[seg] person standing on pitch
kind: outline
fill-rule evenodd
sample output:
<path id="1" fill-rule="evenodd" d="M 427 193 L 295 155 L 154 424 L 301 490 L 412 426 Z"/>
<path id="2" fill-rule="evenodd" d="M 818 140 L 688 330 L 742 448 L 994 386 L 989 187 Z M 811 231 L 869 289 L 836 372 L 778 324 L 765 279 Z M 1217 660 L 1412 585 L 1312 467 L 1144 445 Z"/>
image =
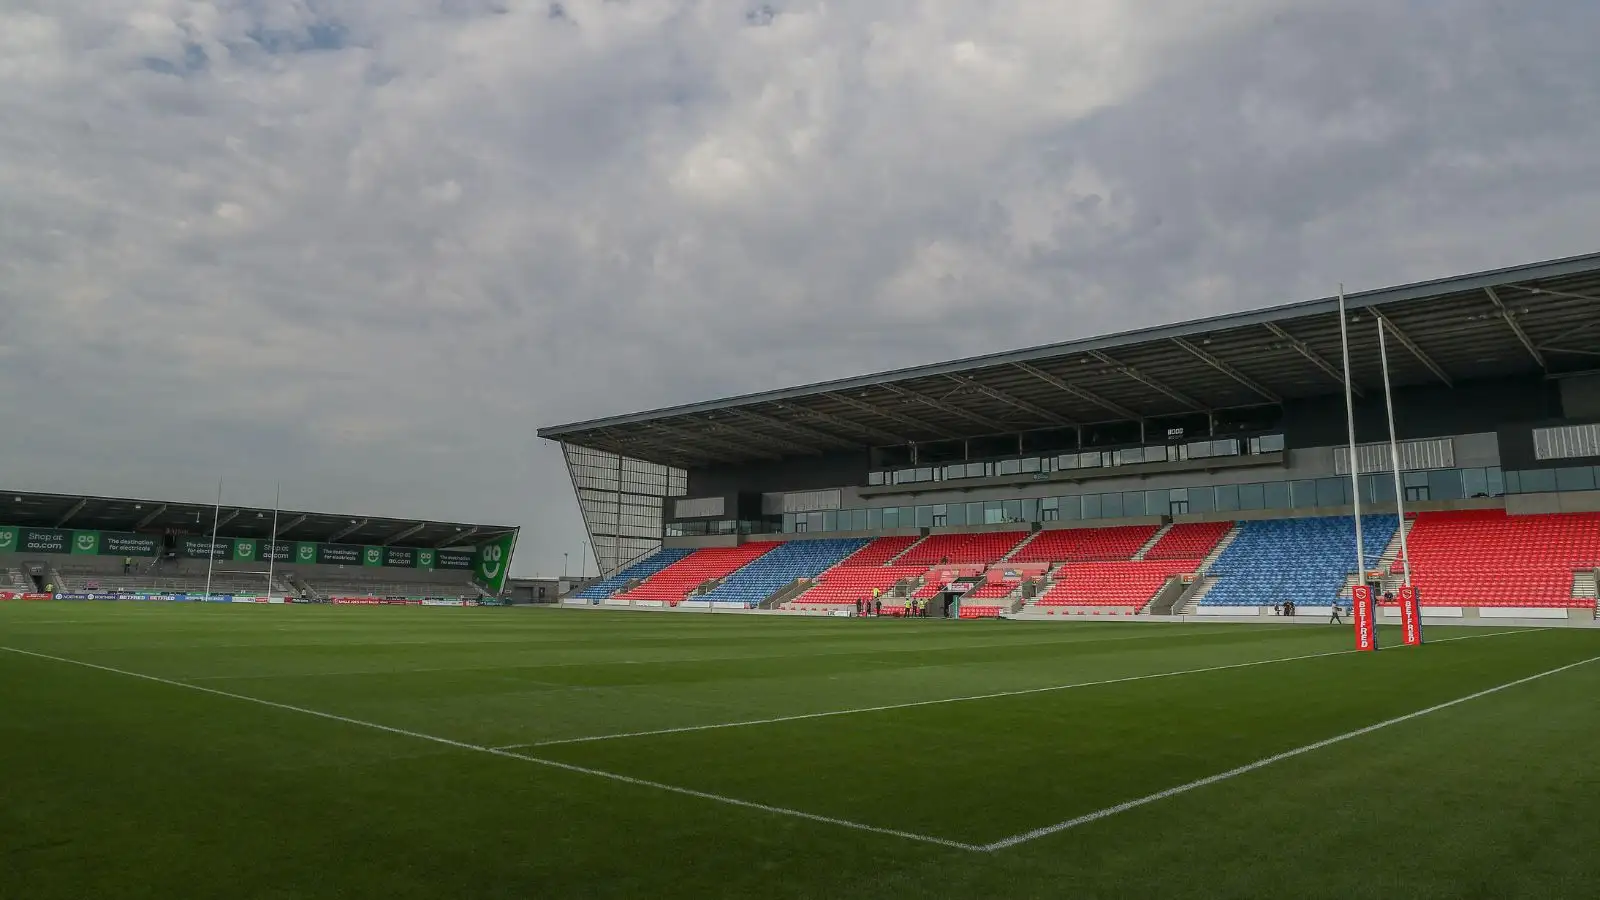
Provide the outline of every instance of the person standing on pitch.
<path id="1" fill-rule="evenodd" d="M 1336 598 L 1331 608 L 1329 624 L 1342 624 L 1341 611 L 1341 606 L 1337 598 Z"/>

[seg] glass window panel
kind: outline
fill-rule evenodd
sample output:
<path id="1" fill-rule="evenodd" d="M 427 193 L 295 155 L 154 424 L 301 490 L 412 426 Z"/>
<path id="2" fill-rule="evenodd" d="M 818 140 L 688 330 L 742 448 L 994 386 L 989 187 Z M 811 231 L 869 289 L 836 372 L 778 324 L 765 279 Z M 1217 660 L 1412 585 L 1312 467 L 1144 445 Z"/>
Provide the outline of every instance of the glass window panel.
<path id="1" fill-rule="evenodd" d="M 1292 509 L 1308 509 L 1316 506 L 1316 483 L 1312 480 L 1297 480 L 1290 483 L 1291 487 Z"/>
<path id="2" fill-rule="evenodd" d="M 984 519 L 983 504 L 980 502 L 971 502 L 966 504 L 966 524 L 971 525 L 983 524 Z"/>
<path id="3" fill-rule="evenodd" d="M 1030 457 L 1020 460 L 1020 468 L 1023 473 L 1036 473 L 1041 471 L 1041 460 L 1037 457 Z"/>
<path id="4" fill-rule="evenodd" d="M 1488 485 L 1486 469 L 1481 468 L 1470 468 L 1462 470 L 1463 493 L 1466 498 L 1483 497 L 1488 496 Z"/>
<path id="5" fill-rule="evenodd" d="M 784 533 L 793 533 L 795 530 L 795 514 L 791 513 L 787 513 L 783 515 L 783 522 L 782 529 Z"/>
<path id="6" fill-rule="evenodd" d="M 1085 520 L 1094 520 L 1102 517 L 1102 506 L 1100 494 L 1090 494 L 1081 496 L 1082 513 L 1081 517 Z"/>
<path id="7" fill-rule="evenodd" d="M 920 528 L 931 527 L 933 524 L 934 511 L 932 505 L 923 505 L 915 508 L 915 518 L 916 526 Z"/>
<path id="8" fill-rule="evenodd" d="M 958 526 L 967 524 L 967 519 L 966 514 L 967 504 L 956 503 L 947 505 L 947 514 L 949 525 Z"/>
<path id="9" fill-rule="evenodd" d="M 1319 507 L 1330 507 L 1346 505 L 1350 504 L 1348 481 L 1344 478 L 1338 477 L 1321 478 L 1316 481 L 1316 502 Z"/>
<path id="10" fill-rule="evenodd" d="M 837 511 L 825 511 L 823 514 L 823 530 L 827 532 L 833 532 L 841 530 L 839 526 Z"/>
<path id="11" fill-rule="evenodd" d="M 1506 491 L 1506 486 L 1502 471 L 1499 467 L 1486 467 L 1485 472 L 1488 484 L 1488 492 L 1491 497 L 1502 496 Z"/>
<path id="12" fill-rule="evenodd" d="M 1165 490 L 1146 491 L 1145 507 L 1147 515 L 1159 515 L 1169 508 L 1169 491 Z"/>
<path id="13" fill-rule="evenodd" d="M 1146 514 L 1145 497 L 1143 490 L 1122 493 L 1122 515 L 1131 517 L 1142 516 Z"/>
<path id="14" fill-rule="evenodd" d="M 872 531 L 881 530 L 883 527 L 883 510 L 879 509 L 867 509 L 867 529 Z"/>
<path id="15" fill-rule="evenodd" d="M 1525 470 L 1520 473 L 1521 488 L 1523 493 L 1534 493 L 1551 492 L 1556 489 L 1555 470 L 1545 469 L 1536 470 Z"/>
<path id="16" fill-rule="evenodd" d="M 1059 508 L 1059 498 L 1051 497 L 1041 498 L 1039 504 L 1041 509 L 1055 509 Z"/>
<path id="17" fill-rule="evenodd" d="M 824 515 L 821 511 L 807 514 L 808 531 L 813 532 L 824 531 Z"/>
<path id="18" fill-rule="evenodd" d="M 1060 497 L 1058 505 L 1059 518 L 1063 520 L 1077 520 L 1083 518 L 1082 513 L 1081 500 L 1079 496 Z"/>
<path id="19" fill-rule="evenodd" d="M 1016 522 L 1022 518 L 1022 505 L 1020 500 L 1010 500 L 1002 502 L 1002 508 L 1003 520 L 1006 522 Z"/>
<path id="20" fill-rule="evenodd" d="M 1214 488 L 1215 500 L 1215 510 L 1223 512 L 1237 511 L 1240 507 L 1239 490 L 1237 485 L 1222 485 Z"/>
<path id="21" fill-rule="evenodd" d="M 1117 518 L 1123 516 L 1122 497 L 1121 493 L 1107 493 L 1101 495 L 1101 518 Z"/>
<path id="22" fill-rule="evenodd" d="M 1188 512 L 1193 513 L 1207 513 L 1215 511 L 1215 497 L 1213 489 L 1201 487 L 1187 489 Z"/>
<path id="23" fill-rule="evenodd" d="M 1431 500 L 1457 500 L 1462 498 L 1462 482 L 1460 471 L 1455 469 L 1432 470 L 1429 474 L 1429 491 Z"/>
<path id="24" fill-rule="evenodd" d="M 1239 485 L 1239 509 L 1244 510 L 1260 510 L 1265 508 L 1265 484 L 1256 483 L 1256 484 Z"/>
<path id="25" fill-rule="evenodd" d="M 1381 476 L 1373 476 L 1374 480 L 1371 491 L 1367 497 L 1375 502 L 1384 503 L 1395 503 L 1395 492 L 1394 481 L 1392 473 Z"/>
<path id="26" fill-rule="evenodd" d="M 989 501 L 984 504 L 984 524 L 1001 524 L 1003 521 L 1003 506 L 1001 502 L 997 501 Z"/>
<path id="27" fill-rule="evenodd" d="M 1278 481 L 1263 484 L 1263 509 L 1286 509 L 1291 508 L 1290 493 L 1290 486 L 1288 482 Z"/>
<path id="28" fill-rule="evenodd" d="M 1030 523 L 1040 521 L 1040 501 L 1037 499 L 1024 499 L 1022 502 L 1022 520 Z"/>
<path id="29" fill-rule="evenodd" d="M 884 529 L 896 529 L 900 527 L 900 510 L 896 507 L 882 509 L 882 520 Z"/>
<path id="30" fill-rule="evenodd" d="M 1556 470 L 1557 491 L 1579 491 L 1594 490 L 1596 485 L 1593 467 L 1584 466 L 1582 467 L 1569 467 Z"/>

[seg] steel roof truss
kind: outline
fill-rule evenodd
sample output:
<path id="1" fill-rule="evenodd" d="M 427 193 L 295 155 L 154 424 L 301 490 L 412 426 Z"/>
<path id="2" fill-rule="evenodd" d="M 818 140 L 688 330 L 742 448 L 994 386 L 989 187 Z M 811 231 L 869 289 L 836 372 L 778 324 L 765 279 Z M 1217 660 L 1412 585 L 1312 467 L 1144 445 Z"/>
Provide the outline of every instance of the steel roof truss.
<path id="1" fill-rule="evenodd" d="M 966 386 L 993 399 L 1029 413 L 1047 422 L 1062 426 L 1074 426 L 1076 422 L 1033 403 L 1013 396 L 1005 392 L 981 383 L 973 379 L 949 374 L 948 378 L 956 383 Z"/>
<path id="2" fill-rule="evenodd" d="M 1303 341 L 1288 332 L 1276 323 L 1269 322 L 1264 325 L 1274 335 L 1287 342 L 1307 360 L 1341 386 L 1345 384 L 1345 375 Z M 1359 386 L 1355 384 L 1352 377 L 1349 387 L 1352 393 L 1359 398 L 1364 396 Z"/>
<path id="3" fill-rule="evenodd" d="M 1024 362 L 1014 363 L 1016 368 L 1066 393 L 1073 395 L 1125 418 L 1129 420 L 1139 420 L 1144 418 L 1130 409 L 1087 389 L 1076 385 Z"/>
<path id="4" fill-rule="evenodd" d="M 1424 351 L 1389 318 L 1378 311 L 1376 316 L 1383 327 L 1387 328 L 1389 334 L 1393 335 L 1405 348 L 1447 386 L 1453 387 L 1453 381 L 1446 371 Z"/>
<path id="5" fill-rule="evenodd" d="M 1549 367 L 1543 355 L 1517 320 L 1515 315 L 1502 300 L 1494 287 L 1486 287 L 1484 290 L 1512 331 L 1541 368 L 1548 373 Z"/>
<path id="6" fill-rule="evenodd" d="M 1182 338 L 1174 338 L 1173 342 L 1203 362 L 1270 402 L 1281 404 L 1283 401 L 1282 397 L 1261 385 L 1218 357 Z"/>
<path id="7" fill-rule="evenodd" d="M 1123 375 L 1167 396 L 1197 412 L 1207 412 L 1210 407 L 1144 374 L 1134 367 L 1119 361 L 1100 351 L 1089 351 L 1089 356 L 1111 367 Z"/>

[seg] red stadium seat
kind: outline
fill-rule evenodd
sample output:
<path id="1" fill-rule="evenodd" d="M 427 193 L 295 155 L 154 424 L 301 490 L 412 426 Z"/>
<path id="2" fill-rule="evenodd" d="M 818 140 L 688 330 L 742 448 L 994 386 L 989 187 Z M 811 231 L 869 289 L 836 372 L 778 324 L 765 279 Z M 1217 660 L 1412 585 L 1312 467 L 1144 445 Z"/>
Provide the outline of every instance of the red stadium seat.
<path id="1" fill-rule="evenodd" d="M 1574 571 L 1600 568 L 1600 514 L 1589 513 L 1510 516 L 1501 510 L 1418 513 L 1407 536 L 1413 575 L 1423 606 L 1567 608 L 1593 608 L 1595 599 L 1571 597 Z M 1392 571 L 1403 572 L 1403 563 L 1397 559 Z"/>

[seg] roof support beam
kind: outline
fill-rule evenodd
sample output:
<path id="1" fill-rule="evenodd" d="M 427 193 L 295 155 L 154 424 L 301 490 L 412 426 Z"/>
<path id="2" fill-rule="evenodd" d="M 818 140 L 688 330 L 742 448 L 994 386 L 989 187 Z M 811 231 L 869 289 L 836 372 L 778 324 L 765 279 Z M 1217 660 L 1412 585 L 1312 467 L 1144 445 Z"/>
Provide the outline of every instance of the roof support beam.
<path id="1" fill-rule="evenodd" d="M 1426 367 L 1447 386 L 1453 388 L 1453 381 L 1446 371 L 1437 363 L 1410 338 L 1391 320 L 1381 313 L 1374 311 L 1382 326 L 1392 335 Z"/>
<path id="2" fill-rule="evenodd" d="M 308 519 L 308 515 L 303 514 L 286 523 L 281 523 L 274 534 L 274 538 L 279 537 L 304 523 Z"/>
<path id="3" fill-rule="evenodd" d="M 1544 295 L 1595 302 L 1600 302 L 1600 297 L 1535 287 L 1527 287 L 1520 285 L 1507 285 L 1536 295 Z"/>
<path id="4" fill-rule="evenodd" d="M 1144 417 L 1128 408 L 1103 397 L 1087 389 L 1078 386 L 1027 363 L 1014 363 L 1016 368 L 1066 393 L 1073 395 L 1125 418 L 1129 420 L 1139 420 Z"/>
<path id="5" fill-rule="evenodd" d="M 1194 399 L 1143 374 L 1133 367 L 1116 360 L 1100 351 L 1089 351 L 1089 356 L 1113 368 L 1125 376 L 1165 395 L 1197 412 L 1208 411 L 1208 407 Z"/>
<path id="6" fill-rule="evenodd" d="M 327 543 L 336 543 L 367 524 L 367 519 L 362 519 L 358 521 L 354 521 L 347 527 L 335 533 L 327 539 Z"/>
<path id="7" fill-rule="evenodd" d="M 826 395 L 847 405 L 865 412 L 883 417 L 932 435 L 944 435 L 948 430 L 911 416 L 881 407 L 863 400 L 840 393 Z"/>
<path id="8" fill-rule="evenodd" d="M 426 523 L 417 523 L 382 540 L 382 544 L 387 546 L 411 536 L 422 530 L 426 527 Z"/>
<path id="9" fill-rule="evenodd" d="M 1326 374 L 1342 387 L 1345 386 L 1345 375 L 1303 341 L 1289 333 L 1276 323 L 1268 322 L 1264 326 L 1276 336 L 1289 343 L 1292 347 L 1317 368 Z M 1356 397 L 1364 397 L 1363 392 L 1354 382 L 1352 377 L 1349 388 Z"/>
<path id="10" fill-rule="evenodd" d="M 1183 338 L 1174 338 L 1173 342 L 1189 353 L 1268 401 L 1281 404 L 1283 400 L 1280 396 L 1269 390 L 1224 361 Z"/>
<path id="11" fill-rule="evenodd" d="M 981 383 L 972 378 L 954 375 L 946 375 L 950 380 L 998 401 L 1029 413 L 1047 422 L 1061 426 L 1077 425 L 1074 421 L 1031 402 L 1013 396 L 1001 390 Z"/>
<path id="12" fill-rule="evenodd" d="M 808 408 L 780 404 L 779 408 L 787 412 L 799 414 L 829 425 L 892 444 L 908 443 L 907 439 L 900 435 L 821 411 Z"/>
<path id="13" fill-rule="evenodd" d="M 85 508 L 89 501 L 87 497 L 79 499 L 54 525 L 58 528 L 65 526 L 68 522 Z"/>
<path id="14" fill-rule="evenodd" d="M 707 431 L 726 436 L 729 443 L 735 446 L 740 446 L 750 443 L 761 444 L 772 448 L 780 454 L 818 455 L 821 451 L 812 444 L 803 444 L 781 438 L 752 431 L 742 431 L 724 422 L 705 420 L 695 420 L 695 424 L 704 427 Z"/>
<path id="15" fill-rule="evenodd" d="M 726 441 L 712 435 L 696 432 L 658 423 L 651 426 L 651 431 L 669 436 L 692 446 L 698 445 L 725 450 L 734 454 L 733 459 L 750 456 L 775 460 L 780 458 L 777 454 L 770 451 L 757 450 L 747 445 L 741 445 Z"/>
<path id="16" fill-rule="evenodd" d="M 1545 358 L 1536 345 L 1516 319 L 1515 313 L 1508 309 L 1493 287 L 1485 287 L 1485 292 L 1497 308 L 1508 325 L 1522 344 L 1542 369 L 1548 372 L 1549 368 Z"/>
<path id="17" fill-rule="evenodd" d="M 138 521 L 135 526 L 135 530 L 147 527 L 169 509 L 167 504 L 159 504 L 149 513 Z"/>
<path id="18" fill-rule="evenodd" d="M 471 527 L 464 531 L 446 538 L 435 545 L 435 548 L 445 547 L 459 545 L 481 530 L 477 527 Z"/>
<path id="19" fill-rule="evenodd" d="M 742 418 L 791 435 L 799 439 L 808 441 L 815 445 L 820 443 L 822 447 L 833 447 L 854 445 L 852 441 L 805 426 L 789 422 L 744 409 L 734 409 L 733 413 Z"/>
<path id="20" fill-rule="evenodd" d="M 883 384 L 882 388 L 896 394 L 923 404 L 942 412 L 962 418 L 998 432 L 1015 431 L 1013 427 L 981 415 L 967 411 L 953 405 L 942 402 L 938 399 L 905 388 L 890 384 Z"/>

